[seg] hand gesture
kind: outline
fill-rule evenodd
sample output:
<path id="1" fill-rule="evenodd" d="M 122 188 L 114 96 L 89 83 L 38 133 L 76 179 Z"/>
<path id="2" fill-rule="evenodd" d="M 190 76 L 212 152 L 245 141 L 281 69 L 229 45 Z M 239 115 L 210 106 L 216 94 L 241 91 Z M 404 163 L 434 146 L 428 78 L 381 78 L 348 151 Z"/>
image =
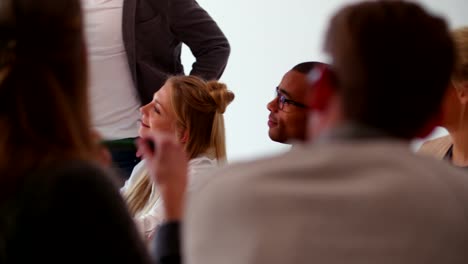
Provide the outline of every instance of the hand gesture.
<path id="1" fill-rule="evenodd" d="M 151 132 L 146 135 L 137 142 L 138 148 L 138 152 L 144 157 L 151 179 L 158 185 L 163 201 L 167 220 L 181 220 L 183 213 L 184 203 L 187 180 L 187 166 L 188 160 L 186 154 L 182 145 L 177 141 L 175 137 L 167 134 L 155 132 Z"/>

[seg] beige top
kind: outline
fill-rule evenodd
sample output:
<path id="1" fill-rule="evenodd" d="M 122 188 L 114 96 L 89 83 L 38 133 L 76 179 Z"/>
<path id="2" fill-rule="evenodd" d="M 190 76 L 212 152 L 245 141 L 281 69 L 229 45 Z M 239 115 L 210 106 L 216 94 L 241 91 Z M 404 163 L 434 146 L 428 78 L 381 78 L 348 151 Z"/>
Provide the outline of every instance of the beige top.
<path id="1" fill-rule="evenodd" d="M 347 264 L 377 263 L 382 264 L 464 264 L 468 263 L 468 178 L 465 170 L 460 170 L 444 162 L 434 162 L 434 159 L 412 153 L 406 143 L 390 140 L 370 140 L 366 141 L 343 141 L 296 148 L 280 156 L 231 166 L 217 173 L 198 195 L 189 201 L 183 224 L 184 257 L 187 264 L 264 264 L 296 263 Z"/>
<path id="2" fill-rule="evenodd" d="M 438 159 L 442 160 L 452 144 L 452 141 L 450 135 L 446 135 L 448 136 L 445 136 L 430 140 L 424 142 L 417 152 L 417 153 L 428 156 L 434 157 Z"/>

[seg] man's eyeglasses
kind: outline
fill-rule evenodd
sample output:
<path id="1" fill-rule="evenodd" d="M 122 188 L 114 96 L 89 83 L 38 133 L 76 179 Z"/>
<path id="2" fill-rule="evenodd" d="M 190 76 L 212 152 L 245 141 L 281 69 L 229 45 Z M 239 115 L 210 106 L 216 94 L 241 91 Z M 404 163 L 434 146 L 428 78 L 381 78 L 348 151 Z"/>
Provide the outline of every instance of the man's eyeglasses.
<path id="1" fill-rule="evenodd" d="M 284 111 L 284 105 L 287 104 L 293 105 L 300 108 L 308 108 L 307 106 L 303 104 L 290 99 L 287 99 L 284 94 L 281 93 L 279 87 L 276 87 L 276 97 L 278 100 L 278 108 L 283 111 Z"/>

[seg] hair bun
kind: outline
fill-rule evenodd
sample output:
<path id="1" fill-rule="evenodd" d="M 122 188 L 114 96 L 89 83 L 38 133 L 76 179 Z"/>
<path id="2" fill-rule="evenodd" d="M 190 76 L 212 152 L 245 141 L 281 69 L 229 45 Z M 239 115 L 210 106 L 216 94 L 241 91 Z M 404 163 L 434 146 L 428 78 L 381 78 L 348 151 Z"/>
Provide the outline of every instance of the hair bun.
<path id="1" fill-rule="evenodd" d="M 235 96 L 233 92 L 227 89 L 227 86 L 223 83 L 221 83 L 217 81 L 210 81 L 206 83 L 209 89 L 210 93 L 210 94 L 215 101 L 216 105 L 216 111 L 219 113 L 223 114 L 225 111 L 227 106 L 234 100 Z"/>

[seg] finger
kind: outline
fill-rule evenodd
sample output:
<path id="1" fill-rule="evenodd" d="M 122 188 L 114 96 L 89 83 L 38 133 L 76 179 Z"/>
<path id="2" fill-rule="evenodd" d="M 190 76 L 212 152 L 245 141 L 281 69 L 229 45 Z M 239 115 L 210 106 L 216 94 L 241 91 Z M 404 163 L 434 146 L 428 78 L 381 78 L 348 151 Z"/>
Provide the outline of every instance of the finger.
<path id="1" fill-rule="evenodd" d="M 110 167 L 112 164 L 112 158 L 110 152 L 105 148 L 101 148 L 100 151 L 100 160 L 103 165 L 107 167 Z"/>
<path id="2" fill-rule="evenodd" d="M 141 158 L 143 154 L 140 148 L 139 147 L 139 141 L 140 139 L 139 138 L 134 141 L 134 145 L 136 146 L 137 150 L 135 154 L 135 156 Z"/>
<path id="3" fill-rule="evenodd" d="M 136 153 L 136 157 L 140 157 L 140 159 L 143 155 L 141 148 L 139 147 L 139 143 L 141 139 L 142 138 L 138 138 L 134 141 L 134 145 L 135 145 L 137 149 Z"/>
<path id="4" fill-rule="evenodd" d="M 154 155 L 153 151 L 150 149 L 145 141 L 145 139 L 139 139 L 137 143 L 137 152 L 140 153 L 141 156 L 146 159 L 151 159 Z"/>

